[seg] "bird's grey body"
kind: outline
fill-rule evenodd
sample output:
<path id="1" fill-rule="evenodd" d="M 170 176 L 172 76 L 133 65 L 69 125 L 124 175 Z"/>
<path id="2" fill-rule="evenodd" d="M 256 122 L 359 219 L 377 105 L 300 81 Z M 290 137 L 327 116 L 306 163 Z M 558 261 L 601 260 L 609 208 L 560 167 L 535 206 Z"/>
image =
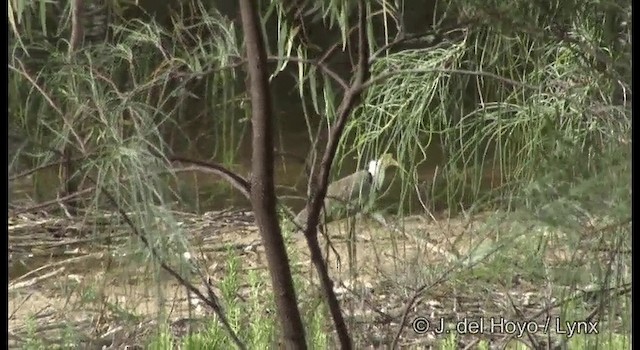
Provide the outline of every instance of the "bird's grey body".
<path id="1" fill-rule="evenodd" d="M 326 218 L 330 220 L 346 216 L 351 216 L 358 212 L 372 200 L 374 195 L 380 188 L 384 182 L 385 172 L 387 167 L 393 165 L 398 165 L 390 154 L 385 154 L 381 159 L 370 161 L 367 170 L 361 170 L 333 182 L 328 187 L 324 205 L 326 213 Z M 307 212 L 305 208 L 296 215 L 295 222 L 303 228 L 307 220 Z"/>

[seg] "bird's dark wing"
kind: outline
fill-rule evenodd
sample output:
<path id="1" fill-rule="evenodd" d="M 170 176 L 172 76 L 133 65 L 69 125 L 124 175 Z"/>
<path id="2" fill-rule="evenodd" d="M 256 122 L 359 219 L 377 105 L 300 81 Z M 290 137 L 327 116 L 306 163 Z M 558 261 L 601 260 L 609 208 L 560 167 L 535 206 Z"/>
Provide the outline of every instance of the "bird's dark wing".
<path id="1" fill-rule="evenodd" d="M 361 190 L 366 193 L 372 181 L 371 174 L 365 170 L 361 170 L 331 183 L 327 192 L 327 197 L 336 200 L 343 202 L 349 202 L 358 198 L 360 194 Z"/>
<path id="2" fill-rule="evenodd" d="M 362 179 L 356 183 L 351 187 L 351 191 L 349 197 L 353 201 L 363 201 L 367 199 L 370 191 L 372 187 L 373 179 L 372 174 L 365 170 L 363 170 L 358 172 L 359 176 Z"/>
<path id="3" fill-rule="evenodd" d="M 344 214 L 351 215 L 364 203 L 368 200 L 369 191 L 371 190 L 373 179 L 372 174 L 365 170 L 361 170 L 331 183 L 327 191 L 325 202 L 325 208 L 327 212 L 327 219 L 330 221 L 344 216 Z M 305 207 L 297 216 L 295 220 L 298 224 L 302 226 L 306 224 L 307 214 Z"/>

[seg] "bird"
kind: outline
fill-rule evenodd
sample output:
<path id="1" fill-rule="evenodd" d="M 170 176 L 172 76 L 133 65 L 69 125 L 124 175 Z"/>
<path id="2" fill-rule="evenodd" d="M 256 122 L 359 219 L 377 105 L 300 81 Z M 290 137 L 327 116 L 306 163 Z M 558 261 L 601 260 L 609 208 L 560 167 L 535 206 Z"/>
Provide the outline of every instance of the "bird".
<path id="1" fill-rule="evenodd" d="M 392 166 L 400 167 L 399 163 L 394 159 L 392 153 L 386 153 L 378 159 L 369 161 L 367 168 L 346 176 L 333 182 L 328 186 L 325 201 L 325 208 L 327 221 L 345 217 L 342 215 L 350 216 L 355 214 L 374 199 L 376 194 L 381 188 L 384 182 L 386 170 Z M 307 211 L 305 207 L 296 216 L 294 220 L 298 226 L 303 227 L 306 225 L 307 217 Z"/>

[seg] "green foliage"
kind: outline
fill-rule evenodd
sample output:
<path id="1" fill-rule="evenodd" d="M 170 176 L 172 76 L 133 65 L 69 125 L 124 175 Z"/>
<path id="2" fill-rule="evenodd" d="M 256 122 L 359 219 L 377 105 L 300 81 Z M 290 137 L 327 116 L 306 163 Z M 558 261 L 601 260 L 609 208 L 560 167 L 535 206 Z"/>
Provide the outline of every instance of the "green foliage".
<path id="1" fill-rule="evenodd" d="M 170 332 L 166 329 L 162 329 L 158 331 L 158 332 L 156 337 L 152 338 L 148 345 L 147 349 L 160 350 L 165 350 L 172 349 L 173 340 Z"/>
<path id="2" fill-rule="evenodd" d="M 417 41 L 420 45 L 387 49 L 401 23 L 398 13 L 409 1 L 369 3 L 368 35 L 372 53 L 372 80 L 346 129 L 337 165 L 357 163 L 357 169 L 385 152 L 392 152 L 403 166 L 396 177 L 399 214 L 447 208 L 450 212 L 491 210 L 488 219 L 452 238 L 452 260 L 434 264 L 415 264 L 395 253 L 397 276 L 428 285 L 445 274 L 453 290 L 492 290 L 520 278 L 557 296 L 569 296 L 591 285 L 610 288 L 630 281 L 630 256 L 612 253 L 630 250 L 631 115 L 630 110 L 630 1 L 551 2 L 458 0 L 436 5 L 428 36 Z M 60 161 L 59 150 L 66 147 L 82 159 L 72 177 L 96 189 L 87 201 L 87 213 L 114 207 L 105 199 L 105 191 L 115 194 L 117 207 L 128 213 L 136 227 L 141 228 L 161 257 L 174 267 L 191 245 L 171 209 L 202 209 L 197 178 L 195 191 L 181 184 L 179 173 L 169 162 L 166 155 L 194 151 L 229 164 L 234 161 L 247 130 L 249 112 L 242 87 L 242 45 L 234 23 L 211 5 L 197 0 L 184 2 L 163 21 L 160 16 L 135 17 L 126 11 L 138 8 L 129 2 L 113 2 L 108 40 L 87 42 L 74 53 L 68 54 L 69 4 L 58 7 L 48 0 L 10 0 L 9 5 L 9 130 L 30 143 L 16 151 L 18 160 L 34 168 Z M 318 128 L 334 123 L 341 94 L 340 86 L 319 67 L 311 63 L 316 49 L 305 46 L 300 25 L 291 22 L 283 1 L 262 1 L 263 27 L 271 55 L 279 56 L 271 77 L 294 71 L 311 141 L 315 140 Z M 217 284 L 227 317 L 250 348 L 271 348 L 279 336 L 267 275 L 254 269 L 247 272 L 235 251 L 228 251 L 224 265 L 225 275 Z M 233 344 L 213 316 L 203 330 L 179 339 L 163 324 L 147 345 L 151 349 L 227 349 Z M 296 289 L 301 294 L 310 347 L 321 349 L 333 347 L 327 309 L 309 290 L 302 271 L 294 269 Z M 355 1 L 324 0 L 305 13 L 335 31 L 338 49 L 345 47 L 354 16 Z M 568 341 L 569 348 L 624 348 L 630 345 L 630 324 L 607 321 L 608 331 L 597 337 L 577 337 Z M 130 264 L 147 266 L 158 280 L 158 267 L 145 247 L 133 238 L 125 253 Z M 561 305 L 562 319 L 581 320 L 592 310 L 579 301 Z M 51 170 L 34 174 L 34 186 L 56 189 L 58 164 Z M 608 304 L 610 314 L 628 316 L 631 300 L 624 295 Z M 46 347 L 30 319 L 24 348 L 35 349 Z M 134 321 L 137 314 L 105 300 L 101 308 Z M 461 335 L 452 334 L 436 343 L 442 349 L 458 348 Z M 98 302 L 101 296 L 93 287 L 85 289 L 81 302 Z M 76 340 L 76 334 L 65 328 L 62 337 L 67 344 Z M 303 260 L 291 244 L 287 248 L 292 261 Z M 53 196 L 43 190 L 39 202 Z M 506 348 L 524 348 L 516 340 Z M 229 194 L 220 190 L 214 201 Z M 478 348 L 490 347 L 482 340 Z"/>
<path id="3" fill-rule="evenodd" d="M 230 68 L 214 72 L 211 67 L 228 65 L 240 55 L 233 26 L 216 11 L 199 5 L 188 9 L 202 18 L 196 25 L 191 25 L 177 14 L 172 28 L 136 19 L 116 18 L 112 24 L 112 41 L 87 44 L 70 56 L 62 46 L 26 36 L 14 36 L 9 44 L 13 53 L 9 67 L 10 71 L 9 96 L 11 109 L 9 119 L 21 138 L 31 141 L 30 154 L 24 152 L 20 155 L 34 165 L 46 165 L 60 157 L 49 149 L 60 150 L 65 147 L 89 152 L 74 176 L 80 181 L 88 174 L 97 174 L 98 187 L 106 186 L 131 198 L 120 203 L 123 207 L 132 207 L 139 212 L 139 203 L 163 202 L 181 195 L 165 190 L 167 180 L 168 164 L 156 155 L 198 147 L 204 135 L 215 148 L 207 154 L 231 161 L 238 148 L 238 131 L 243 128 L 237 123 L 235 101 L 239 95 L 235 86 L 236 72 Z M 194 120 L 200 122 L 197 136 L 187 134 Z M 207 98 L 198 103 L 194 91 Z M 202 42 L 203 34 L 214 39 Z M 209 136 L 200 133 L 210 131 Z"/>
<path id="4" fill-rule="evenodd" d="M 450 209 L 459 208 L 460 202 L 474 203 L 476 208 L 488 200 L 510 205 L 512 196 L 554 171 L 554 179 L 565 181 L 592 173 L 594 159 L 605 156 L 608 150 L 630 135 L 630 108 L 613 98 L 630 80 L 618 80 L 622 73 L 618 69 L 611 72 L 598 69 L 598 65 L 611 65 L 617 57 L 623 57 L 630 46 L 618 48 L 618 41 L 602 41 L 618 33 L 605 33 L 598 24 L 608 15 L 606 5 L 557 7 L 552 10 L 553 15 L 532 7 L 531 2 L 479 3 L 464 1 L 447 8 L 452 13 L 473 14 L 480 23 L 470 26 L 464 31 L 451 31 L 438 43 L 428 48 L 393 52 L 374 61 L 372 68 L 373 77 L 386 77 L 368 89 L 365 101 L 347 127 L 349 138 L 342 144 L 344 157 L 350 157 L 353 152 L 363 163 L 389 149 L 397 151 L 400 160 L 411 172 L 401 173 L 404 197 L 414 191 L 415 186 L 425 187 L 432 205 L 443 202 Z M 496 195 L 485 197 L 482 182 L 487 173 L 495 173 L 499 187 Z M 558 18 L 574 19 L 565 30 L 571 37 L 565 41 L 556 28 Z M 439 164 L 440 172 L 432 178 L 424 173 L 424 164 Z M 604 54 L 593 54 L 591 47 Z M 584 57 L 596 55 L 586 63 Z M 449 12 L 440 15 L 445 19 Z"/>

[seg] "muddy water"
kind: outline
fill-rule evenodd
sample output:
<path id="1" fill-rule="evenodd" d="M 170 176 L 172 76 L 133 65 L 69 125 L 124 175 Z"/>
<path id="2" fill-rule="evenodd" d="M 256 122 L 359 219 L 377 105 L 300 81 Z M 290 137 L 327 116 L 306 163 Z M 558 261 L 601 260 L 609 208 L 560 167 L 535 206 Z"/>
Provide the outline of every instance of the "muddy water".
<path id="1" fill-rule="evenodd" d="M 307 158 L 310 147 L 307 131 L 294 126 L 288 130 L 283 128 L 276 138 L 275 147 L 279 151 L 275 158 L 277 192 L 286 205 L 296 210 L 303 206 L 308 179 L 302 161 Z M 177 176 L 178 182 L 173 184 L 182 199 L 180 205 L 183 210 L 200 212 L 225 209 L 231 207 L 249 208 L 249 204 L 245 198 L 235 190 L 226 185 L 223 180 L 214 174 L 191 171 L 192 172 L 179 172 Z M 35 177 L 31 176 L 9 183 L 10 197 L 17 202 L 29 198 L 41 202 L 55 198 L 59 183 L 58 168 L 54 167 L 40 172 Z M 251 163 L 251 149 L 250 130 L 247 130 L 241 140 L 232 164 L 225 164 L 230 168 L 246 178 L 250 177 Z M 197 150 L 212 149 L 215 145 L 201 144 L 196 147 L 184 147 L 184 145 L 172 145 L 179 149 L 189 149 L 179 154 L 192 158 L 209 161 L 222 162 L 221 158 Z M 334 168 L 336 178 L 353 172 L 358 167 L 357 160 L 348 158 Z M 425 178 L 430 177 L 439 155 L 434 155 L 434 162 L 421 165 L 418 173 Z M 199 128 L 194 128 L 193 133 L 203 133 Z"/>
<path id="2" fill-rule="evenodd" d="M 306 158 L 310 148 L 307 132 L 304 127 L 293 123 L 281 123 L 290 129 L 281 129 L 276 138 L 275 147 L 286 155 L 276 156 L 276 182 L 278 194 L 283 203 L 295 211 L 303 208 L 307 182 L 304 166 L 300 159 Z M 181 172 L 177 174 L 178 182 L 172 185 L 181 196 L 182 200 L 177 209 L 199 213 L 207 211 L 228 209 L 232 207 L 241 208 L 250 208 L 248 201 L 234 189 L 226 185 L 223 180 L 209 173 Z M 32 198 L 39 202 L 54 199 L 59 184 L 57 168 L 38 172 L 37 178 L 26 177 L 18 181 L 9 183 L 11 200 L 17 202 L 25 198 Z M 228 165 L 231 169 L 248 178 L 251 167 L 251 149 L 250 130 L 247 130 L 242 139 L 233 163 Z M 53 258 L 15 260 L 10 269 L 10 277 L 15 278 L 33 269 L 50 262 Z M 379 202 L 380 206 L 386 208 L 391 212 L 397 207 L 401 194 L 399 182 L 397 176 L 389 189 Z M 435 146 L 430 157 L 431 162 L 421 164 L 417 170 L 421 181 L 431 181 L 436 164 L 443 160 Z M 188 147 L 189 151 L 179 154 L 198 159 L 221 162 L 221 157 L 213 157 L 205 152 L 199 152 L 194 150 L 213 149 L 215 145 L 205 143 L 194 147 Z M 334 167 L 334 177 L 342 176 L 353 172 L 358 165 L 356 160 L 351 161 L 347 159 Z M 403 213 L 420 212 L 422 208 L 419 199 L 410 193 L 403 206 Z M 86 270 L 101 269 L 101 262 L 83 264 Z M 203 132 L 200 127 L 190 131 L 196 135 Z M 293 158 L 285 154 L 293 154 Z M 393 178 L 394 173 L 388 175 Z"/>
<path id="3" fill-rule="evenodd" d="M 276 147 L 280 154 L 275 157 L 276 183 L 277 193 L 284 204 L 296 211 L 304 206 L 308 179 L 302 161 L 307 158 L 310 147 L 307 131 L 299 130 L 283 130 L 276 139 Z M 250 207 L 250 203 L 237 191 L 216 175 L 209 173 L 191 171 L 177 173 L 176 177 L 178 181 L 172 184 L 174 191 L 178 193 L 180 198 L 176 209 L 198 213 L 208 211 L 228 209 L 232 207 L 246 209 Z M 55 199 L 59 183 L 58 168 L 51 168 L 47 170 L 38 172 L 37 177 L 31 176 L 10 182 L 9 187 L 11 202 L 17 203 L 28 198 L 40 202 Z M 420 200 L 411 192 L 402 194 L 398 173 L 391 171 L 388 175 L 391 179 L 390 188 L 380 200 L 380 205 L 386 207 L 396 207 L 403 195 L 403 213 L 421 211 L 422 207 Z M 248 129 L 240 142 L 232 164 L 226 164 L 229 168 L 248 179 L 251 171 L 251 142 Z M 421 163 L 416 170 L 420 183 L 432 183 L 436 166 L 442 163 L 442 157 L 437 147 L 431 147 L 429 161 Z M 334 166 L 334 179 L 351 173 L 363 164 L 359 165 L 356 159 L 347 158 Z M 213 145 L 205 144 L 198 147 L 189 147 L 190 151 L 179 154 L 192 158 L 223 163 L 221 158 L 193 150 L 198 149 L 211 149 Z M 485 175 L 487 188 L 495 187 L 496 173 L 489 172 Z M 429 203 L 436 208 L 443 209 L 446 203 Z M 428 191 L 426 186 L 420 190 Z M 412 173 L 414 169 L 405 169 Z"/>
<path id="4" fill-rule="evenodd" d="M 274 106 L 277 128 L 275 138 L 275 148 L 286 155 L 276 157 L 276 179 L 277 191 L 285 205 L 297 210 L 303 206 L 307 179 L 301 159 L 307 158 L 311 146 L 306 123 L 295 87 L 295 82 L 283 75 L 273 80 Z M 192 103 L 185 103 L 186 109 L 179 118 L 186 119 L 180 131 L 170 131 L 166 136 L 166 140 L 177 154 L 196 159 L 223 163 L 223 156 L 215 151 L 224 148 L 221 144 L 226 142 L 229 150 L 229 139 L 233 139 L 235 153 L 232 159 L 225 165 L 245 177 L 249 177 L 251 166 L 251 152 L 250 125 L 236 121 L 226 128 L 232 128 L 236 135 L 221 135 L 221 123 L 215 123 L 215 111 L 210 111 L 197 100 Z M 209 173 L 182 172 L 177 175 L 178 181 L 174 186 L 180 197 L 180 206 L 184 210 L 200 212 L 225 209 L 231 207 L 247 208 L 249 204 L 244 197 L 218 177 Z M 29 197 L 39 202 L 54 199 L 59 186 L 58 170 L 53 168 L 38 173 L 37 178 L 25 178 L 10 184 L 11 200 Z M 422 180 L 431 179 L 435 166 L 442 161 L 437 147 L 431 147 L 432 154 L 428 155 L 430 161 L 421 165 L 417 172 Z M 356 171 L 357 162 L 347 159 L 334 166 L 334 179 Z M 234 118 L 244 116 L 244 111 L 237 110 L 233 113 Z M 319 116 L 310 122 L 318 122 Z"/>
<path id="5" fill-rule="evenodd" d="M 181 202 L 179 206 L 183 210 L 202 213 L 206 211 L 221 210 L 232 207 L 241 208 L 249 208 L 250 204 L 240 193 L 226 184 L 224 180 L 213 174 L 193 171 L 177 173 L 176 177 L 178 181 L 171 186 L 179 193 Z M 304 204 L 308 178 L 305 172 L 305 167 L 298 158 L 292 159 L 286 156 L 276 156 L 276 190 L 283 203 L 295 210 L 301 209 Z M 10 183 L 9 190 L 12 204 L 18 204 L 23 201 L 33 201 L 42 202 L 56 198 L 59 181 L 57 168 L 37 173 L 37 177 L 30 176 Z M 251 161 L 250 156 L 236 157 L 236 163 L 228 167 L 248 179 L 251 171 Z M 347 175 L 356 170 L 357 161 L 353 160 L 334 167 L 336 177 Z M 430 164 L 421 164 L 419 171 L 423 180 L 431 178 L 435 166 Z M 392 183 L 392 189 L 384 197 L 385 202 L 393 201 L 393 195 L 399 195 L 399 185 L 397 177 Z M 197 154 L 187 154 L 190 158 L 199 159 Z M 392 177 L 397 174 L 391 172 L 387 175 Z"/>

